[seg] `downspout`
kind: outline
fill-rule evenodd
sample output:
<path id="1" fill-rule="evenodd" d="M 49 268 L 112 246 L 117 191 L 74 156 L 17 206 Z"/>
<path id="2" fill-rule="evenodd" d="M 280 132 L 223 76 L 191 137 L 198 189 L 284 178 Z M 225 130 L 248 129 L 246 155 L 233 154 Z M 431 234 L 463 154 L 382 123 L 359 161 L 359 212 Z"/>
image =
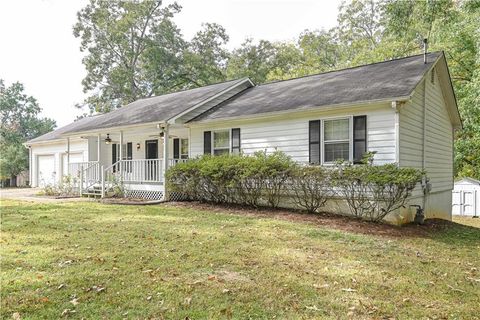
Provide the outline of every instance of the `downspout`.
<path id="1" fill-rule="evenodd" d="M 427 81 L 425 78 L 424 82 L 423 103 L 423 130 L 422 153 L 422 170 L 425 171 L 426 169 L 426 134 L 427 124 L 426 120 L 427 114 L 427 101 L 426 97 L 427 85 Z M 422 179 L 422 189 L 423 193 L 422 202 L 422 207 L 424 211 L 425 215 L 426 213 L 426 209 L 428 189 L 428 180 L 426 176 Z"/>
<path id="2" fill-rule="evenodd" d="M 391 104 L 392 110 L 393 108 L 395 112 L 394 116 L 394 120 L 395 146 L 395 162 L 398 167 L 400 166 L 400 153 L 399 149 L 400 139 L 400 129 L 399 125 L 400 119 L 399 111 L 401 103 L 400 101 L 392 101 Z"/>

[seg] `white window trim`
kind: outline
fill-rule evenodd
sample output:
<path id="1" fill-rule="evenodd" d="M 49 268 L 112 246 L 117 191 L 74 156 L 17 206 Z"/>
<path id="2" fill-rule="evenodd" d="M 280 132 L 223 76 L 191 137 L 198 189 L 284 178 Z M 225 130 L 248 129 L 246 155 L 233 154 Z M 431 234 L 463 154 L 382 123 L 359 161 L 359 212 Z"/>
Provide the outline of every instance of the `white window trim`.
<path id="1" fill-rule="evenodd" d="M 325 121 L 336 120 L 349 119 L 349 138 L 344 140 L 329 140 L 329 142 L 339 142 L 339 143 L 348 141 L 349 145 L 349 157 L 348 161 L 353 163 L 353 115 L 347 115 L 349 116 L 328 117 L 316 120 L 320 120 L 320 128 L 321 132 L 320 136 L 321 148 L 321 154 L 320 165 L 331 166 L 335 165 L 335 161 L 325 161 L 325 154 L 324 123 Z"/>
<path id="2" fill-rule="evenodd" d="M 190 142 L 188 138 L 179 138 L 179 158 L 182 159 L 187 159 L 189 158 L 189 154 Z M 186 140 L 187 140 L 188 145 L 187 152 L 186 154 L 182 152 L 183 141 Z M 186 158 L 183 158 L 184 155 L 186 155 Z"/>
<path id="3" fill-rule="evenodd" d="M 220 129 L 212 130 L 211 139 L 211 146 L 212 146 L 211 150 L 211 154 L 214 155 L 215 155 L 215 150 L 226 150 L 228 149 L 228 154 L 231 154 L 232 145 L 231 132 L 231 128 L 222 128 L 224 129 Z M 228 139 L 229 143 L 229 145 L 227 149 L 227 147 L 221 148 L 215 148 L 214 139 L 215 133 L 218 132 L 222 132 L 224 131 L 228 131 L 229 137 Z"/>

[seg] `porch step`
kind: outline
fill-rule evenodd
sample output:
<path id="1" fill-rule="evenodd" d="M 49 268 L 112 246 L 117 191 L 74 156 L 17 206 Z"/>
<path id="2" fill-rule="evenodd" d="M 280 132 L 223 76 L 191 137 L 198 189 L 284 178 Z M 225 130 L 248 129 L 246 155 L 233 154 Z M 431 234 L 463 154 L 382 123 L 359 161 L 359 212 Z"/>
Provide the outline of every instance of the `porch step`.
<path id="1" fill-rule="evenodd" d="M 87 197 L 95 197 L 93 198 L 101 197 L 102 191 L 101 192 L 101 187 L 94 187 L 92 188 L 91 188 L 82 192 L 82 196 Z"/>

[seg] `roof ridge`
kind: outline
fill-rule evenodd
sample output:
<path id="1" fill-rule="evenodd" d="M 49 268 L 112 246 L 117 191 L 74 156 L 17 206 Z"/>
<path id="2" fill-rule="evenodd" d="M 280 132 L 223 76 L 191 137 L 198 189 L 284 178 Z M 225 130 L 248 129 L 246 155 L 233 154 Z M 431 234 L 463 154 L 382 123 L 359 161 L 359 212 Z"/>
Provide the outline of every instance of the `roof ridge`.
<path id="1" fill-rule="evenodd" d="M 355 69 L 363 67 L 385 63 L 401 60 L 420 56 L 424 56 L 422 52 L 421 54 L 419 54 L 403 57 L 387 60 L 376 62 L 372 62 L 372 63 L 355 66 L 345 68 L 341 69 L 332 70 L 318 73 L 305 75 L 303 76 L 287 79 L 280 80 L 276 80 L 257 85 L 255 86 L 264 86 L 272 84 L 300 79 L 326 74 L 343 71 Z M 443 53 L 443 51 L 435 51 L 427 53 L 429 55 L 439 53 Z"/>
<path id="2" fill-rule="evenodd" d="M 244 78 L 238 78 L 209 84 L 206 85 L 193 88 L 185 89 L 154 96 L 141 98 L 134 101 L 117 109 L 113 110 L 114 111 L 122 108 L 125 107 L 134 102 L 147 100 L 150 99 L 167 96 L 173 94 L 180 93 L 192 90 L 209 87 L 215 85 L 224 84 L 230 82 L 240 81 L 241 80 L 246 79 L 246 77 L 242 77 Z"/>

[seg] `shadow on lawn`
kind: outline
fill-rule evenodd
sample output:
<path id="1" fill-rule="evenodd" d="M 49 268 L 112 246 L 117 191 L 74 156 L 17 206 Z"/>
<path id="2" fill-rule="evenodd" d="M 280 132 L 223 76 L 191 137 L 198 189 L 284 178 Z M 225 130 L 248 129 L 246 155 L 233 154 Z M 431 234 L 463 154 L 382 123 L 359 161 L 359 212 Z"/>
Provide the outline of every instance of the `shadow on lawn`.
<path id="1" fill-rule="evenodd" d="M 330 214 L 326 213 L 316 214 L 310 214 L 300 211 L 281 209 L 261 208 L 255 209 L 234 205 L 225 205 L 211 204 L 196 202 L 171 202 L 165 205 L 211 212 L 231 214 L 261 218 L 271 218 L 299 222 L 306 222 L 327 228 L 335 229 L 360 234 L 397 238 L 429 238 L 439 241 L 451 244 L 476 245 L 480 244 L 480 228 L 472 227 L 449 221 L 438 219 L 432 219 L 426 220 L 425 224 L 420 226 L 413 223 L 401 226 L 390 225 L 383 223 L 374 223 L 356 219 L 349 217 Z"/>

